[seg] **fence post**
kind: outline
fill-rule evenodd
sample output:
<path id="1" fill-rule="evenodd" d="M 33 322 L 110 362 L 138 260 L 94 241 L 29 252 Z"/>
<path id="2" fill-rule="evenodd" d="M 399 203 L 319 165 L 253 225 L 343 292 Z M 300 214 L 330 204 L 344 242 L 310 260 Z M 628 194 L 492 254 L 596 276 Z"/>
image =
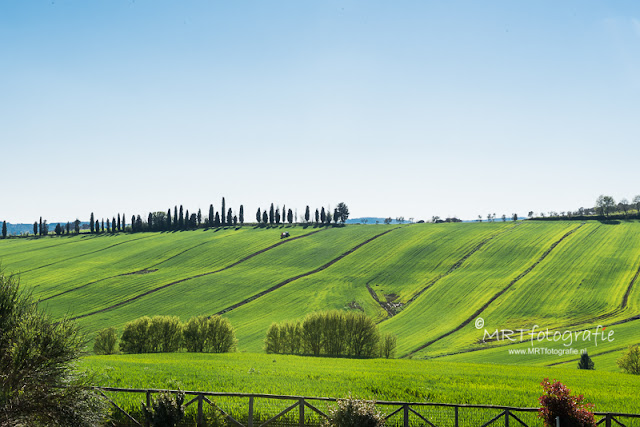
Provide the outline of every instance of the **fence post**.
<path id="1" fill-rule="evenodd" d="M 249 408 L 248 423 L 248 427 L 253 427 L 253 422 L 254 402 L 254 397 L 252 396 L 250 396 L 249 401 Z"/>
<path id="2" fill-rule="evenodd" d="M 459 427 L 459 407 L 455 405 L 454 410 L 455 423 L 454 425 L 455 427 Z"/>
<path id="3" fill-rule="evenodd" d="M 151 410 L 151 393 L 148 389 L 146 392 L 146 406 L 148 410 Z M 146 427 L 150 427 L 150 424 L 149 420 L 148 420 L 145 415 L 145 425 Z"/>
<path id="4" fill-rule="evenodd" d="M 200 427 L 204 426 L 203 413 L 203 395 L 199 394 L 197 398 L 198 400 L 198 405 L 197 422 L 197 426 Z"/>
<path id="5" fill-rule="evenodd" d="M 403 409 L 404 427 L 409 427 L 409 408 L 408 404 L 404 404 L 403 407 Z"/>
<path id="6" fill-rule="evenodd" d="M 505 412 L 505 427 L 509 427 L 509 423 L 510 413 L 509 409 L 506 409 Z"/>
<path id="7" fill-rule="evenodd" d="M 300 427 L 304 427 L 305 425 L 305 411 L 304 407 L 305 407 L 303 398 L 299 399 L 299 425 Z"/>
<path id="8" fill-rule="evenodd" d="M 605 417 L 605 423 L 606 427 L 611 427 L 612 425 L 612 418 L 611 414 L 607 414 Z"/>

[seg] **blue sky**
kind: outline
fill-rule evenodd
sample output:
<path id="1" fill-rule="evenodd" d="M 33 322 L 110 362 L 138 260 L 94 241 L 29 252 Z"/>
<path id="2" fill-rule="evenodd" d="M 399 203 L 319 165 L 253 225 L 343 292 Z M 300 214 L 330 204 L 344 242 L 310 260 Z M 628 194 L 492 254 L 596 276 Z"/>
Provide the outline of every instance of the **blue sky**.
<path id="1" fill-rule="evenodd" d="M 222 195 L 235 210 L 242 203 L 248 216 L 272 203 L 299 209 L 347 203 L 353 216 L 383 216 L 428 219 L 435 215 L 474 218 L 478 215 L 557 211 L 592 206 L 600 193 L 630 199 L 640 192 L 640 4 L 633 1 L 444 2 L 308 1 L 246 2 L 194 1 L 28 1 L 0 1 L 0 220 L 31 223 L 41 215 L 51 222 L 118 214 L 144 214 L 182 204 L 191 211 L 219 206 Z"/>

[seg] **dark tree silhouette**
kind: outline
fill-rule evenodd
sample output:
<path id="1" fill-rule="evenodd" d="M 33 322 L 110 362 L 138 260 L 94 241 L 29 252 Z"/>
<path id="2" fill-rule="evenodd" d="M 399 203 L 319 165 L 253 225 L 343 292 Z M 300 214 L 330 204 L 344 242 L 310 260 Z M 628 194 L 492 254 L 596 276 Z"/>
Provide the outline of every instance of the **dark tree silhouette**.
<path id="1" fill-rule="evenodd" d="M 147 222 L 149 231 L 153 230 L 155 226 L 156 228 L 158 224 L 154 224 L 153 220 L 153 216 L 151 212 L 148 215 L 148 220 Z"/>
<path id="2" fill-rule="evenodd" d="M 190 221 L 190 217 L 188 209 L 187 208 L 185 215 L 185 223 L 184 227 L 185 229 L 189 229 L 191 226 Z"/>
<path id="3" fill-rule="evenodd" d="M 218 212 L 215 213 L 214 223 L 214 227 L 219 227 L 220 225 L 220 216 Z"/>
<path id="4" fill-rule="evenodd" d="M 178 211 L 177 204 L 174 208 L 174 215 L 173 217 L 174 227 L 172 228 L 177 229 L 179 228 L 178 214 Z"/>
<path id="5" fill-rule="evenodd" d="M 337 206 L 335 211 L 334 214 L 334 221 L 339 221 L 344 224 L 347 220 L 349 216 L 349 212 L 348 208 L 346 204 L 342 202 L 340 202 Z"/>
<path id="6" fill-rule="evenodd" d="M 103 217 L 101 224 L 102 228 L 101 226 L 101 230 L 104 234 L 105 228 L 105 226 L 104 219 Z"/>
<path id="7" fill-rule="evenodd" d="M 100 227 L 100 225 L 99 220 L 96 220 L 95 223 L 95 227 L 96 233 L 99 233 Z"/>
<path id="8" fill-rule="evenodd" d="M 209 211 L 209 218 L 208 223 L 209 227 L 213 227 L 214 221 L 214 209 L 212 204 L 210 204 Z"/>
<path id="9" fill-rule="evenodd" d="M 268 215 L 266 211 L 264 211 L 262 216 L 263 222 L 263 223 L 267 224 L 269 220 Z"/>
<path id="10" fill-rule="evenodd" d="M 106 223 L 107 232 L 110 232 L 111 224 L 109 219 L 107 217 L 107 225 Z"/>
<path id="11" fill-rule="evenodd" d="M 169 208 L 167 212 L 167 216 L 166 231 L 171 230 L 172 226 L 171 221 L 171 209 Z"/>
<path id="12" fill-rule="evenodd" d="M 33 227 L 33 234 L 36 235 L 38 234 L 38 223 L 39 222 L 35 221 Z M 93 226 L 92 229 L 93 231 Z"/>
<path id="13" fill-rule="evenodd" d="M 79 234 L 80 230 L 80 223 L 81 223 L 79 219 L 76 219 L 74 222 L 74 230 L 76 234 Z"/>
<path id="14" fill-rule="evenodd" d="M 275 214 L 275 222 L 276 224 L 280 224 L 280 218 L 281 220 L 280 213 L 279 209 L 276 209 Z"/>
<path id="15" fill-rule="evenodd" d="M 232 210 L 233 209 L 229 208 L 227 214 L 227 225 L 231 226 L 233 222 L 233 219 Z"/>
<path id="16" fill-rule="evenodd" d="M 121 222 L 120 215 L 118 212 L 117 217 L 117 230 L 120 231 L 121 231 Z"/>
<path id="17" fill-rule="evenodd" d="M 92 212 L 90 216 L 90 232 L 93 233 L 94 233 L 94 225 L 95 220 L 94 217 L 94 213 Z"/>
<path id="18" fill-rule="evenodd" d="M 315 212 L 315 222 L 318 223 L 319 223 L 320 218 L 320 214 L 318 209 L 316 209 Z"/>
<path id="19" fill-rule="evenodd" d="M 66 234 L 69 235 L 70 233 L 70 224 L 71 223 L 67 222 L 66 227 Z"/>
<path id="20" fill-rule="evenodd" d="M 201 210 L 199 207 L 197 214 L 197 225 L 200 226 L 202 222 L 202 215 Z"/>
<path id="21" fill-rule="evenodd" d="M 293 213 L 291 209 L 289 209 L 287 213 L 287 219 L 290 224 L 294 223 L 293 222 Z"/>
<path id="22" fill-rule="evenodd" d="M 132 215 L 131 220 L 131 228 L 132 232 L 136 232 L 137 230 L 136 223 L 136 219 L 135 215 Z"/>
<path id="23" fill-rule="evenodd" d="M 322 207 L 320 215 L 320 219 L 322 223 L 325 223 L 327 217 L 326 214 L 324 207 Z"/>
<path id="24" fill-rule="evenodd" d="M 181 205 L 180 207 L 178 221 L 178 228 L 180 229 L 184 229 L 184 217 L 183 206 Z"/>
<path id="25" fill-rule="evenodd" d="M 222 196 L 221 214 L 221 221 L 223 225 L 225 222 L 225 198 L 223 197 Z"/>
<path id="26" fill-rule="evenodd" d="M 256 221 L 259 225 L 262 219 L 261 210 L 262 209 L 258 208 L 256 214 Z"/>
<path id="27" fill-rule="evenodd" d="M 43 234 L 43 222 L 42 217 L 40 217 L 39 226 L 39 233 L 41 237 Z"/>
<path id="28" fill-rule="evenodd" d="M 271 203 L 269 213 L 269 223 L 272 224 L 275 222 L 275 216 L 274 207 L 273 203 Z"/>
<path id="29" fill-rule="evenodd" d="M 238 218 L 241 225 L 245 224 L 244 223 L 244 212 L 243 205 L 240 205 L 239 212 L 239 218 Z"/>
<path id="30" fill-rule="evenodd" d="M 305 221 L 306 222 L 308 223 L 310 219 L 310 209 L 308 205 L 307 204 L 305 211 L 304 217 Z"/>
<path id="31" fill-rule="evenodd" d="M 2 237 L 5 238 L 6 238 L 7 234 L 7 226 L 6 221 L 3 221 L 2 230 Z"/>

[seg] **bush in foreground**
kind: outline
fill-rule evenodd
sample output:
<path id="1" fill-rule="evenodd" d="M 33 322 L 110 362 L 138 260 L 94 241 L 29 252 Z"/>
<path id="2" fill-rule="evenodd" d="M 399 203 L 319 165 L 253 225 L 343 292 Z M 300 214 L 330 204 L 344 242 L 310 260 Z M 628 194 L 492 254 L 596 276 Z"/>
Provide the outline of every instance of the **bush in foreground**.
<path id="1" fill-rule="evenodd" d="M 40 311 L 31 297 L 20 290 L 18 279 L 13 276 L 7 277 L 0 270 L 0 426 L 30 426 L 34 425 L 61 426 L 89 426 L 101 424 L 106 418 L 106 402 L 92 390 L 89 376 L 74 370 L 74 364 L 83 352 L 86 342 L 75 323 L 67 319 L 55 322 L 47 315 Z"/>
<path id="2" fill-rule="evenodd" d="M 593 405 L 588 403 L 584 403 L 583 395 L 573 396 L 568 388 L 559 381 L 552 383 L 546 377 L 541 384 L 545 393 L 539 399 L 541 406 L 539 410 L 538 417 L 542 419 L 545 427 L 556 427 L 556 417 L 560 417 L 560 425 L 564 427 L 596 427 L 594 415 L 592 411 Z"/>
<path id="3" fill-rule="evenodd" d="M 339 399 L 335 408 L 330 409 L 329 414 L 329 419 L 322 425 L 325 427 L 380 427 L 385 425 L 384 415 L 379 412 L 372 401 L 365 401 L 349 397 L 345 399 Z"/>
<path id="4" fill-rule="evenodd" d="M 177 425 L 183 419 L 185 412 L 184 401 L 185 395 L 181 390 L 175 394 L 168 392 L 162 392 L 157 398 L 153 399 L 150 408 L 143 403 L 143 412 L 147 421 L 151 426 L 158 427 L 172 427 Z"/>

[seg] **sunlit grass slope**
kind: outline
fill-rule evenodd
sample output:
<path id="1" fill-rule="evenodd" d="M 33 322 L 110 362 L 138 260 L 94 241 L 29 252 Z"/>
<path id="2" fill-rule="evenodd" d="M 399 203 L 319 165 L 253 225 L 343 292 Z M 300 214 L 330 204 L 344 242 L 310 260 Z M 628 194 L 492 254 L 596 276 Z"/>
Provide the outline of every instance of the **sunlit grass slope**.
<path id="1" fill-rule="evenodd" d="M 280 241 L 281 228 L 269 229 L 239 228 L 162 233 L 112 234 L 0 240 L 0 261 L 7 272 L 20 272 L 22 282 L 55 317 L 75 316 L 90 335 L 107 326 L 121 327 L 127 322 L 143 315 L 174 314 L 185 320 L 194 315 L 208 315 L 223 312 L 236 328 L 240 351 L 261 353 L 266 330 L 273 321 L 302 320 L 308 312 L 325 309 L 363 310 L 380 324 L 380 329 L 398 336 L 398 355 L 417 358 L 445 357 L 453 360 L 543 364 L 553 363 L 557 360 L 506 357 L 500 342 L 482 343 L 482 331 L 475 327 L 475 319 L 482 316 L 488 329 L 527 328 L 534 324 L 559 330 L 588 328 L 600 324 L 620 329 L 616 349 L 640 341 L 639 319 L 615 327 L 616 323 L 640 315 L 640 292 L 637 275 L 640 268 L 640 223 L 560 222 L 481 223 L 347 226 L 338 228 L 286 227 L 293 237 Z"/>

